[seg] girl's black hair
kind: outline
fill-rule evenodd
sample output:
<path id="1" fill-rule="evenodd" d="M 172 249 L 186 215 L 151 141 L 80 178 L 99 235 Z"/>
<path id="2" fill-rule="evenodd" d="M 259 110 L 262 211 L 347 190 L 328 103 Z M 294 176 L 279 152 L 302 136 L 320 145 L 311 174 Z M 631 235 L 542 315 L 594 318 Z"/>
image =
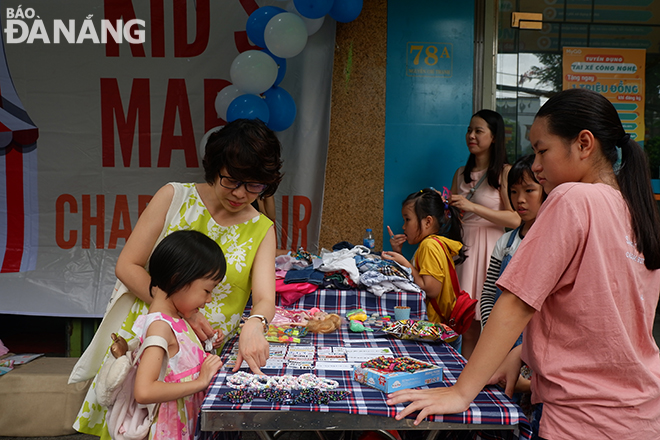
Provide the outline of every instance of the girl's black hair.
<path id="1" fill-rule="evenodd" d="M 213 186 L 220 173 L 221 169 L 225 168 L 228 177 L 241 181 L 263 183 L 268 185 L 260 196 L 262 199 L 273 195 L 282 179 L 280 171 L 282 165 L 281 154 L 281 145 L 274 132 L 270 129 L 260 120 L 239 119 L 229 123 L 221 129 L 210 135 L 205 148 L 205 155 L 203 161 L 206 182 Z"/>
<path id="2" fill-rule="evenodd" d="M 583 89 L 569 89 L 558 93 L 548 100 L 537 113 L 536 118 L 545 118 L 549 132 L 562 138 L 568 142 L 574 141 L 582 130 L 589 130 L 599 142 L 604 157 L 613 168 L 618 158 L 617 145 L 621 152 L 621 163 L 616 172 L 617 183 L 630 212 L 632 227 L 637 249 L 644 257 L 644 263 L 647 269 L 652 270 L 660 268 L 660 218 L 650 182 L 650 171 L 646 156 L 642 148 L 625 133 L 617 111 L 611 103 L 599 93 Z"/>
<path id="3" fill-rule="evenodd" d="M 404 201 L 402 206 L 411 203 L 418 220 L 418 226 L 421 230 L 421 221 L 428 216 L 434 217 L 440 229 L 434 233 L 462 243 L 463 237 L 463 232 L 462 223 L 459 210 L 450 205 L 436 190 L 429 188 L 410 194 Z M 459 251 L 459 255 L 455 263 L 460 264 L 466 259 L 465 246 Z"/>
<path id="4" fill-rule="evenodd" d="M 173 232 L 164 238 L 156 247 L 149 261 L 149 271 L 151 276 L 150 289 L 150 295 L 152 287 L 157 287 L 164 291 L 168 297 L 199 279 L 208 278 L 219 282 L 224 278 L 226 271 L 226 263 L 224 255 L 217 243 L 203 233 L 192 230 L 183 230 Z"/>
<path id="5" fill-rule="evenodd" d="M 534 153 L 529 155 L 523 156 L 514 162 L 509 171 L 507 179 L 508 186 L 507 190 L 510 203 L 513 205 L 511 198 L 511 187 L 516 184 L 521 184 L 525 179 L 529 179 L 538 184 L 539 184 L 532 169 L 532 167 L 535 157 Z M 542 191 L 542 199 L 543 201 L 548 197 L 543 188 Z"/>
<path id="6" fill-rule="evenodd" d="M 505 134 L 504 122 L 502 116 L 497 112 L 483 108 L 472 116 L 482 118 L 487 124 L 494 137 L 493 142 L 490 147 L 489 164 L 487 171 L 487 181 L 490 186 L 496 189 L 500 189 L 500 176 L 505 164 L 509 163 L 506 155 Z M 467 185 L 472 182 L 471 173 L 476 164 L 476 159 L 474 154 L 470 153 L 464 169 L 464 181 Z"/>

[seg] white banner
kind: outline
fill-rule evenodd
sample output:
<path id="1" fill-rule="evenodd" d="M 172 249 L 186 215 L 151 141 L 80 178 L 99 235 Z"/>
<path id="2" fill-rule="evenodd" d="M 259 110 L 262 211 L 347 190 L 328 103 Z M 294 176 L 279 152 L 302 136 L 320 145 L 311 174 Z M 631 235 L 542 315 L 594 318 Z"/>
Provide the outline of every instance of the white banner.
<path id="1" fill-rule="evenodd" d="M 252 48 L 244 28 L 250 12 L 269 3 L 286 8 L 287 2 L 256 2 L 252 0 L 149 0 L 47 0 L 20 2 L 3 0 L 0 4 L 6 64 L 0 68 L 0 92 L 2 99 L 0 122 L 0 313 L 64 316 L 102 316 L 115 281 L 114 264 L 141 211 L 158 188 L 170 181 L 203 182 L 199 142 L 206 131 L 225 122 L 218 117 L 214 104 L 217 93 L 230 83 L 230 65 L 238 54 Z M 298 108 L 293 126 L 277 134 L 283 144 L 284 179 L 276 195 L 278 243 L 285 239 L 288 248 L 302 246 L 316 252 L 320 226 L 330 113 L 330 91 L 334 45 L 335 23 L 328 16 L 320 30 L 309 37 L 303 53 L 287 60 L 286 74 L 280 86 L 291 94 Z M 104 22 L 121 20 L 127 30 L 121 43 L 116 45 L 111 34 L 104 45 Z"/>

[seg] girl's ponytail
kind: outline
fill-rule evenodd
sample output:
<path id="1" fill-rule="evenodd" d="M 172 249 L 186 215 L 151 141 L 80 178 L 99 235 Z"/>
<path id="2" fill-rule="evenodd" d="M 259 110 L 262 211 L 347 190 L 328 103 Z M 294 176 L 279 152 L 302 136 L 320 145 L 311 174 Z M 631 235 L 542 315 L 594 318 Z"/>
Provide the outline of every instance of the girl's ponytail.
<path id="1" fill-rule="evenodd" d="M 631 221 L 637 249 L 644 257 L 645 266 L 650 270 L 660 269 L 660 216 L 650 183 L 650 171 L 645 153 L 638 143 L 631 139 L 626 133 L 616 144 L 621 150 L 621 163 L 617 173 L 617 182 L 631 214 Z"/>

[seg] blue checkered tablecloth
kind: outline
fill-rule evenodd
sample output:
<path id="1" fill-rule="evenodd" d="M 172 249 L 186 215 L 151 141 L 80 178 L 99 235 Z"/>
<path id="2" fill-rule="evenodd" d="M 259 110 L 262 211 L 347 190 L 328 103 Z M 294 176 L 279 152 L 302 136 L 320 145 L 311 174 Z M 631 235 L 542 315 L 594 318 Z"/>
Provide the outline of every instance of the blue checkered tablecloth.
<path id="1" fill-rule="evenodd" d="M 411 308 L 410 318 L 415 320 L 426 319 L 425 293 L 399 292 L 389 292 L 379 297 L 365 290 L 318 290 L 304 296 L 300 300 L 285 308 L 290 309 L 310 309 L 315 306 L 328 313 L 336 313 L 343 317 L 350 310 L 362 308 L 370 315 L 377 313 L 381 316 L 389 315 L 394 316 L 394 306 L 407 306 Z"/>
<path id="2" fill-rule="evenodd" d="M 346 400 L 331 402 L 326 405 L 309 403 L 290 405 L 269 402 L 263 399 L 256 399 L 249 403 L 235 404 L 222 400 L 221 396 L 232 389 L 225 385 L 225 379 L 231 372 L 223 368 L 213 379 L 202 404 L 202 411 L 248 411 L 255 410 L 332 412 L 393 417 L 403 409 L 404 405 L 390 406 L 386 404 L 386 393 L 354 381 L 352 377 L 352 371 L 312 370 L 317 376 L 338 381 L 340 385 L 338 389 L 352 392 Z M 301 339 L 301 344 L 308 344 L 317 347 L 389 347 L 395 356 L 408 356 L 444 367 L 445 381 L 430 386 L 448 386 L 456 381 L 465 364 L 464 358 L 445 343 L 420 343 L 391 338 L 381 332 L 352 333 L 344 326 L 341 330 L 329 334 L 309 335 Z M 475 438 L 498 439 L 529 439 L 531 435 L 530 425 L 519 407 L 510 401 L 499 388 L 492 386 L 483 390 L 465 412 L 458 414 L 430 416 L 428 421 L 466 424 L 493 425 L 493 430 L 474 432 Z M 368 298 L 368 291 L 318 291 L 315 299 L 307 298 L 301 300 L 304 304 L 294 304 L 289 308 L 307 308 L 315 306 L 325 311 L 345 314 L 346 310 L 361 307 L 369 313 L 391 314 L 395 305 L 411 305 L 411 315 L 419 320 L 419 313 L 425 313 L 422 298 L 418 308 L 412 306 L 417 301 L 407 296 L 404 302 L 401 296 L 389 298 L 383 297 L 374 302 Z M 299 375 L 310 371 L 284 368 L 264 370 L 265 374 L 276 376 L 287 374 Z M 238 341 L 236 337 L 225 346 L 221 357 L 226 361 L 233 346 Z M 498 430 L 498 425 L 518 426 L 517 430 Z M 332 302 L 337 306 L 331 307 Z"/>

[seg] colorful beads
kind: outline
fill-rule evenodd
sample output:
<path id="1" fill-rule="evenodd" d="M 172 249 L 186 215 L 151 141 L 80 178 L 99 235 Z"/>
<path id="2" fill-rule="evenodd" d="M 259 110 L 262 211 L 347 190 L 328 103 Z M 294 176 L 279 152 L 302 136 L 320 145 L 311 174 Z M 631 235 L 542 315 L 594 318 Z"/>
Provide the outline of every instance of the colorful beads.
<path id="1" fill-rule="evenodd" d="M 228 392 L 221 395 L 222 399 L 235 404 L 249 403 L 256 398 L 262 398 L 270 402 L 291 405 L 302 403 L 314 403 L 327 404 L 332 401 L 338 401 L 343 400 L 349 396 L 351 392 L 345 391 L 330 391 L 313 388 L 297 390 L 270 389 L 255 391 L 240 389 Z"/>
<path id="2" fill-rule="evenodd" d="M 361 364 L 361 368 L 368 368 L 387 373 L 398 372 L 405 372 L 412 373 L 421 370 L 435 367 L 433 365 L 422 362 L 409 357 L 400 357 L 396 358 L 381 356 L 380 357 L 372 359 Z"/>
<path id="3" fill-rule="evenodd" d="M 297 377 L 291 375 L 277 376 L 273 376 L 257 375 L 240 371 L 226 378 L 228 387 L 236 389 L 245 389 L 251 391 L 258 391 L 271 389 L 282 390 L 297 390 L 312 389 L 329 390 L 339 387 L 339 382 L 332 380 L 318 377 L 310 372 Z"/>

